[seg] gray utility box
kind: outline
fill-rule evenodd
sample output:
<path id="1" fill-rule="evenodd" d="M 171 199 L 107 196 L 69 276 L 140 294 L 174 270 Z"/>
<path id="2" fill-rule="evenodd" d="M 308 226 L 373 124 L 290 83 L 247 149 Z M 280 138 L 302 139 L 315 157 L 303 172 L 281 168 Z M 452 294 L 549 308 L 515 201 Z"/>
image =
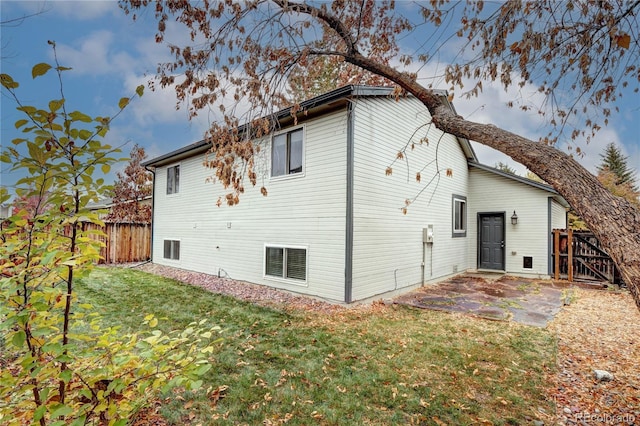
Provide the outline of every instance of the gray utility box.
<path id="1" fill-rule="evenodd" d="M 423 228 L 423 243 L 432 244 L 433 242 L 433 225 L 427 225 L 427 228 Z"/>

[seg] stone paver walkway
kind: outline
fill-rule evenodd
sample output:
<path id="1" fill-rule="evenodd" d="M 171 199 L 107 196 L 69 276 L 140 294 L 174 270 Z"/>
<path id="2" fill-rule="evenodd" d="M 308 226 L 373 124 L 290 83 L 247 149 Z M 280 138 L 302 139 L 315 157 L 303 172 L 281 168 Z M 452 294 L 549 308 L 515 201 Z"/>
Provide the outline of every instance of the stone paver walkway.
<path id="1" fill-rule="evenodd" d="M 440 283 L 426 286 L 397 298 L 393 303 L 428 309 L 465 313 L 489 319 L 511 321 L 533 326 L 544 327 L 560 310 L 564 304 L 569 302 L 570 292 L 568 283 L 560 283 L 549 280 L 535 280 L 509 276 L 503 276 L 496 280 L 487 279 L 481 276 L 469 275 L 463 275 L 452 278 Z"/>

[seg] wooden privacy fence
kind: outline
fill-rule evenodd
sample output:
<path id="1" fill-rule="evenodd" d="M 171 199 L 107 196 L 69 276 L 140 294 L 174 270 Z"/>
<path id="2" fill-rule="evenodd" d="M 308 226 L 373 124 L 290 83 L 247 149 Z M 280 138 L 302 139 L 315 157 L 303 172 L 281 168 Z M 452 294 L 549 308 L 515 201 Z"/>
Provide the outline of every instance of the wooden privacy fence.
<path id="1" fill-rule="evenodd" d="M 150 259 L 151 249 L 151 225 L 138 223 L 105 223 L 104 227 L 91 223 L 83 223 L 83 229 L 88 231 L 93 230 L 99 230 L 105 233 L 106 236 L 97 236 L 93 235 L 92 238 L 102 241 L 106 245 L 101 250 L 101 258 L 100 263 L 123 263 L 144 261 Z"/>
<path id="2" fill-rule="evenodd" d="M 585 231 L 564 230 L 556 229 L 553 233 L 553 253 L 554 279 L 566 279 L 570 281 L 596 281 L 601 282 L 605 281 L 616 284 L 622 283 L 618 268 L 606 252 L 601 248 L 598 240 L 591 232 Z"/>

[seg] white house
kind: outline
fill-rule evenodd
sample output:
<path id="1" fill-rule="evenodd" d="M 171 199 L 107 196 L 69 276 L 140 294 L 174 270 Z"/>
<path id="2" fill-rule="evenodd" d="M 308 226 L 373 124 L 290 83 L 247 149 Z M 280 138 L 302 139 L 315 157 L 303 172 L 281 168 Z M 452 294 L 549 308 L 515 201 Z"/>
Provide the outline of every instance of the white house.
<path id="1" fill-rule="evenodd" d="M 242 280 L 347 303 L 425 285 L 462 272 L 488 269 L 515 275 L 549 277 L 552 228 L 566 228 L 566 201 L 548 186 L 480 165 L 469 142 L 439 131 L 429 123 L 429 112 L 413 97 L 394 98 L 390 88 L 347 86 L 302 103 L 296 124 L 287 109 L 277 114 L 282 129 L 258 143 L 262 146 L 255 163 L 269 195 L 261 195 L 259 186 L 247 188 L 237 206 L 216 206 L 217 198 L 226 193 L 221 184 L 209 181 L 214 172 L 202 165 L 209 144 L 201 141 L 144 163 L 154 172 L 153 262 Z M 515 212 L 518 224 L 511 224 Z"/>
<path id="2" fill-rule="evenodd" d="M 11 216 L 11 208 L 9 205 L 1 204 L 0 205 L 0 221 L 4 220 Z"/>

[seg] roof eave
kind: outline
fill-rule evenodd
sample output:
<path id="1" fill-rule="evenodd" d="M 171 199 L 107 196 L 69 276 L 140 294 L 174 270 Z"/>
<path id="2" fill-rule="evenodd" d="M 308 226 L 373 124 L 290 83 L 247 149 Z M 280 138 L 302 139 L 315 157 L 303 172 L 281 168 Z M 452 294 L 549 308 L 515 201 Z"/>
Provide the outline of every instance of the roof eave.
<path id="1" fill-rule="evenodd" d="M 195 143 L 191 144 L 179 149 L 141 163 L 142 167 L 156 167 L 182 160 L 207 151 L 211 147 L 210 143 L 204 140 L 202 140 Z"/>
<path id="2" fill-rule="evenodd" d="M 358 85 L 347 85 L 305 101 L 301 102 L 297 109 L 298 113 L 320 107 L 351 96 L 356 97 L 381 96 L 391 96 L 394 92 L 394 88 L 390 87 L 362 86 Z M 146 167 L 157 167 L 181 160 L 207 151 L 212 146 L 209 142 L 202 140 L 197 142 L 142 163 Z M 469 161 L 477 161 L 477 157 L 470 143 L 467 139 L 457 137 L 459 143 L 465 155 Z M 291 116 L 292 106 L 274 113 L 272 117 L 278 121 Z M 442 97 L 447 105 L 455 112 L 452 104 L 448 101 L 447 92 L 443 90 L 435 90 L 434 88 L 433 92 Z M 242 132 L 247 125 L 241 125 L 238 130 Z"/>

